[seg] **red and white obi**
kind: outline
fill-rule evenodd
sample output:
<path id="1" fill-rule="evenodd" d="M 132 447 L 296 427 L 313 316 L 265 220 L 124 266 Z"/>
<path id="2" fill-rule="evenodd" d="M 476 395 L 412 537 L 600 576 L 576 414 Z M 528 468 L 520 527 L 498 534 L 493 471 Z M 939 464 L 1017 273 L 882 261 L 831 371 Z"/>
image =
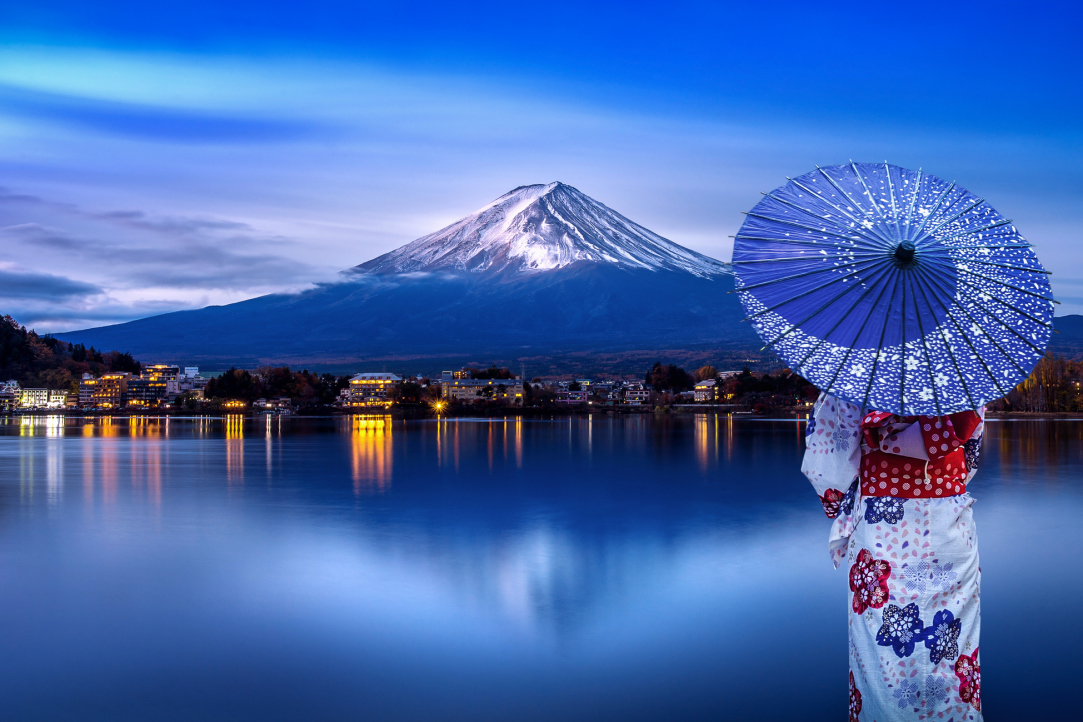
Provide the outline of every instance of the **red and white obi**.
<path id="1" fill-rule="evenodd" d="M 967 411 L 945 416 L 901 416 L 879 411 L 869 411 L 864 414 L 860 423 L 862 437 L 859 481 L 862 496 L 893 496 L 905 498 L 932 498 L 964 493 L 972 464 L 968 464 L 967 442 L 979 436 L 983 418 L 979 412 Z"/>

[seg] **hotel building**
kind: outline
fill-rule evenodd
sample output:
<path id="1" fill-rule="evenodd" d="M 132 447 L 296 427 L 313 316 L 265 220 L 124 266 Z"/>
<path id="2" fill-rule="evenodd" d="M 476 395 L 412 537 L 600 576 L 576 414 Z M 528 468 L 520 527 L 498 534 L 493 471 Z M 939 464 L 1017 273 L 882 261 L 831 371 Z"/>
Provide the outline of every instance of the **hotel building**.
<path id="1" fill-rule="evenodd" d="M 345 406 L 352 407 L 388 407 L 393 404 L 393 400 L 388 398 L 388 392 L 402 384 L 402 378 L 394 374 L 383 372 L 385 373 L 364 373 L 358 374 L 349 380 L 348 392 L 345 397 Z"/>

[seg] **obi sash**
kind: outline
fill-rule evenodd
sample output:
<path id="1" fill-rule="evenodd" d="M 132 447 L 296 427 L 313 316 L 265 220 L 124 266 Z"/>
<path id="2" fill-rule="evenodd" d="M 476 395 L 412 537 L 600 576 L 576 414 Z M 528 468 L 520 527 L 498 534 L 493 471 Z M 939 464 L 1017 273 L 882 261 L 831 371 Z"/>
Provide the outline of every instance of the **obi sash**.
<path id="1" fill-rule="evenodd" d="M 859 475 L 862 496 L 894 496 L 906 498 L 931 498 L 961 494 L 965 491 L 968 472 L 964 447 L 980 423 L 980 416 L 972 410 L 944 416 L 899 416 L 885 412 L 873 411 L 865 414 L 860 424 L 863 441 Z"/>

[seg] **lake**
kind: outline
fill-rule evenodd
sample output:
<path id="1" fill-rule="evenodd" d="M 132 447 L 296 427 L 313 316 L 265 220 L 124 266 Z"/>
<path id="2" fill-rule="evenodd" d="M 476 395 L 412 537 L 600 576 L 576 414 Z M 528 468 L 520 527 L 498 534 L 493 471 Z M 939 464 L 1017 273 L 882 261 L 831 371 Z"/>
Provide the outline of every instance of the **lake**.
<path id="1" fill-rule="evenodd" d="M 406 421 L 380 416 L 324 418 L 0 418 L 0 702 L 5 720 L 722 720 L 845 720 L 847 699 L 847 572 L 832 569 L 826 547 L 829 521 L 799 470 L 804 422 L 707 415 Z M 1074 691 L 1083 663 L 1083 615 L 1074 614 L 1083 586 L 1083 420 L 988 422 L 979 473 L 972 486 L 983 568 L 982 698 L 989 719 L 1068 719 L 1077 714 Z"/>

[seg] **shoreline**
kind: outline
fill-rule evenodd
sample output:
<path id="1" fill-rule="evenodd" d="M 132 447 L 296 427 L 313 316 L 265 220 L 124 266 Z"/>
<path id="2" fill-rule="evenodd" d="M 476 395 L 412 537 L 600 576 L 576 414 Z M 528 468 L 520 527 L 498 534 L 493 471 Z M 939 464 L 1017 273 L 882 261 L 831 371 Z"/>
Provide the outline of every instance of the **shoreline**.
<path id="1" fill-rule="evenodd" d="M 389 409 L 359 409 L 317 408 L 285 414 L 272 414 L 253 412 L 249 410 L 229 412 L 218 410 L 206 413 L 166 410 L 121 410 L 114 412 L 96 411 L 31 409 L 21 411 L 0 412 L 0 420 L 24 417 L 52 417 L 97 419 L 102 418 L 223 418 L 241 416 L 248 418 L 319 418 L 362 416 L 390 416 L 402 420 L 517 417 L 562 417 L 634 415 L 666 416 L 671 415 L 730 415 L 737 418 L 760 419 L 806 420 L 811 408 L 779 408 L 756 412 L 748 408 L 721 408 L 705 405 L 605 407 L 574 407 L 568 408 L 536 407 L 521 408 L 509 407 L 469 408 L 454 409 L 437 414 L 427 407 L 401 407 Z M 1083 412 L 992 412 L 986 415 L 986 421 L 1050 420 L 1083 420 Z"/>

